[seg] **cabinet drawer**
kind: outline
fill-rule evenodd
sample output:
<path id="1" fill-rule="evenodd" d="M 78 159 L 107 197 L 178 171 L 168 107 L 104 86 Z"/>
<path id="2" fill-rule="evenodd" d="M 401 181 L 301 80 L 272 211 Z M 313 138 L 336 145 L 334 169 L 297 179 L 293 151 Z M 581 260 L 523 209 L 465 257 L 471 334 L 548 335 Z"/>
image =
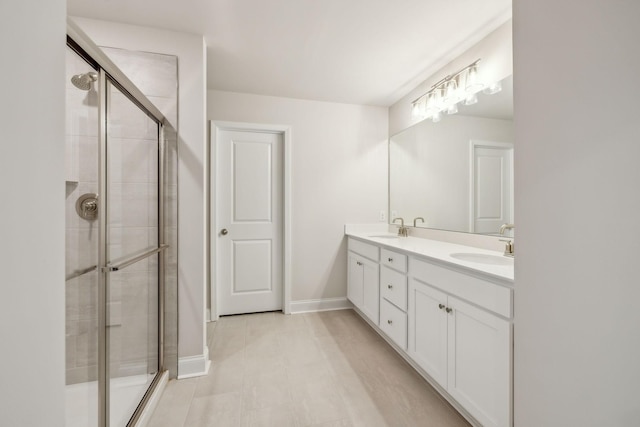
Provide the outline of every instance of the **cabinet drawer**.
<path id="1" fill-rule="evenodd" d="M 377 262 L 379 259 L 379 248 L 375 246 L 355 239 L 349 238 L 348 241 L 348 250 L 352 251 Z"/>
<path id="2" fill-rule="evenodd" d="M 392 268 L 401 272 L 406 273 L 407 271 L 407 256 L 403 254 L 399 253 L 383 248 L 381 248 L 381 263 Z"/>
<path id="3" fill-rule="evenodd" d="M 407 276 L 401 273 L 393 270 L 387 267 L 382 266 L 380 274 L 381 293 L 383 297 L 403 311 L 407 311 Z"/>
<path id="4" fill-rule="evenodd" d="M 511 290 L 507 288 L 485 280 L 458 272 L 417 259 L 411 257 L 409 268 L 409 276 L 429 285 L 471 302 L 479 306 L 508 318 L 512 318 L 512 297 Z"/>
<path id="5" fill-rule="evenodd" d="M 386 300 L 382 298 L 380 305 L 380 327 L 384 333 L 402 349 L 406 351 L 407 347 L 407 317 L 406 313 L 402 311 Z"/>

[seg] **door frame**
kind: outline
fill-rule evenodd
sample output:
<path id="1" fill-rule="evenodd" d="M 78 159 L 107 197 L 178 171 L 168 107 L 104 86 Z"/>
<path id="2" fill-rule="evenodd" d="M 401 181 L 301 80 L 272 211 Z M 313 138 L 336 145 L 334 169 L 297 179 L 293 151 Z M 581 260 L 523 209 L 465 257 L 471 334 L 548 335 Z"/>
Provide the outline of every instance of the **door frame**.
<path id="1" fill-rule="evenodd" d="M 509 150 L 510 161 L 509 176 L 510 189 L 509 189 L 511 201 L 509 211 L 510 218 L 513 220 L 514 216 L 514 159 L 514 144 L 510 143 L 490 141 L 486 140 L 475 140 L 470 140 L 469 161 L 469 169 L 470 173 L 469 178 L 469 229 L 471 233 L 475 233 L 475 220 L 474 216 L 475 202 L 475 152 L 476 148 L 481 147 L 493 148 Z"/>
<path id="2" fill-rule="evenodd" d="M 220 121 L 209 120 L 210 142 L 209 150 L 210 156 L 209 199 L 210 203 L 209 214 L 210 266 L 210 304 L 211 308 L 210 321 L 217 321 L 219 317 L 217 292 L 218 288 L 218 272 L 217 263 L 218 245 L 217 230 L 221 227 L 217 222 L 217 197 L 216 186 L 218 169 L 217 164 L 217 151 L 220 132 L 229 131 L 274 133 L 282 136 L 283 146 L 283 204 L 282 208 L 283 222 L 282 236 L 283 248 L 283 293 L 282 310 L 284 314 L 290 314 L 292 265 L 291 261 L 292 253 L 291 237 L 292 233 L 292 178 L 292 126 L 252 123 Z"/>

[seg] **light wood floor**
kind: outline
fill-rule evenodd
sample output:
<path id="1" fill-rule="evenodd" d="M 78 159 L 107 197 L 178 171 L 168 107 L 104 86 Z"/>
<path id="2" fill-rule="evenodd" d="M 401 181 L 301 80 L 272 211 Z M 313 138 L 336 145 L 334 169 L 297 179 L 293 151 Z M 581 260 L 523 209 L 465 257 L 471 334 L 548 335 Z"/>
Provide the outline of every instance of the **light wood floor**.
<path id="1" fill-rule="evenodd" d="M 379 426 L 400 427 L 457 427 L 470 425 L 352 310 L 337 311 L 291 315 L 269 313 L 224 317 L 209 326 L 208 336 L 212 365 L 208 376 L 191 379 L 170 381 L 148 427 L 273 426 L 375 427 Z"/>

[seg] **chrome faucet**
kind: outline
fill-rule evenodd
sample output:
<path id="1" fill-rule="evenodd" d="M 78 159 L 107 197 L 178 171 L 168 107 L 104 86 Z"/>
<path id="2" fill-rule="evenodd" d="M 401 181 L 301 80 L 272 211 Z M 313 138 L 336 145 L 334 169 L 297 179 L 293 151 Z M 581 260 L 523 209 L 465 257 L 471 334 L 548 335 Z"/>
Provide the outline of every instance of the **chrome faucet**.
<path id="1" fill-rule="evenodd" d="M 425 221 L 423 217 L 416 217 L 415 219 L 414 217 L 413 223 L 413 227 L 417 227 L 417 220 L 420 220 L 423 224 Z"/>
<path id="2" fill-rule="evenodd" d="M 407 227 L 405 227 L 403 218 L 399 217 L 393 219 L 392 223 L 394 223 L 398 220 L 400 220 L 400 226 L 398 229 L 398 236 L 403 237 L 408 237 L 408 232 Z"/>
<path id="3" fill-rule="evenodd" d="M 498 240 L 506 243 L 504 252 L 504 256 L 513 257 L 515 256 L 514 249 L 513 241 L 510 239 L 500 239 Z M 514 229 L 515 225 L 513 224 L 503 224 L 500 228 L 499 232 L 501 236 L 505 234 L 503 233 L 508 229 Z"/>

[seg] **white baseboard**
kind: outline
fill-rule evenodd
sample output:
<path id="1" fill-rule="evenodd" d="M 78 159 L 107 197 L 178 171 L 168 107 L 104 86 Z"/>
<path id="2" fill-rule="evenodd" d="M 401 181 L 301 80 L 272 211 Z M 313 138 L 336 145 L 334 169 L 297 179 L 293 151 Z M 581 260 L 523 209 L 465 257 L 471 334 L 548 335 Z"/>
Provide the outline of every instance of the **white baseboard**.
<path id="1" fill-rule="evenodd" d="M 209 354 L 208 347 L 205 346 L 204 352 L 202 355 L 183 357 L 178 359 L 178 379 L 183 379 L 207 375 L 208 374 L 211 362 L 209 359 Z"/>
<path id="2" fill-rule="evenodd" d="M 342 297 L 338 298 L 332 298 L 308 300 L 292 301 L 290 303 L 290 310 L 292 314 L 299 313 L 324 311 L 348 309 L 354 308 L 350 301 L 348 301 L 346 297 Z"/>

